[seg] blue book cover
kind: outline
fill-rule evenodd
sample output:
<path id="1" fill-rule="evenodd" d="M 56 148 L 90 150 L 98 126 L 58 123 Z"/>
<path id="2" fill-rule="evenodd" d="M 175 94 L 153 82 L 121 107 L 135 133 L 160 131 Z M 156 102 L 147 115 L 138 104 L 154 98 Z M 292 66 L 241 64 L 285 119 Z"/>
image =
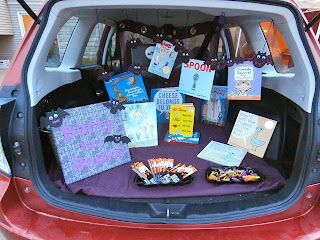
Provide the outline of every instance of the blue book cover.
<path id="1" fill-rule="evenodd" d="M 119 100 L 119 102 L 135 103 L 136 102 L 147 102 L 148 98 L 144 83 L 141 75 L 134 75 L 131 71 L 123 73 L 111 77 L 108 82 L 104 82 L 111 101 L 111 99 Z"/>
<path id="2" fill-rule="evenodd" d="M 130 138 L 131 142 L 128 144 L 130 148 L 138 147 L 142 147 L 157 146 L 158 144 L 157 122 L 156 111 L 156 106 L 154 102 L 145 102 L 147 103 L 126 104 L 124 105 L 125 109 L 121 111 L 122 119 L 124 126 L 126 136 Z"/>
<path id="3" fill-rule="evenodd" d="M 180 79 L 179 86 L 179 92 L 205 100 L 209 100 L 215 74 L 215 71 L 210 69 L 212 68 L 204 63 L 204 61 L 194 59 L 190 59 L 190 61 L 186 64 L 182 64 Z"/>
<path id="4" fill-rule="evenodd" d="M 217 86 L 213 85 L 211 92 L 210 99 L 206 101 L 203 102 L 202 109 L 202 120 L 206 122 L 215 124 L 220 126 L 224 126 L 227 120 L 227 118 L 229 102 L 227 99 L 227 87 L 225 86 Z"/>
<path id="5" fill-rule="evenodd" d="M 246 61 L 240 64 L 235 64 L 228 68 L 228 100 L 261 100 L 261 90 L 262 72 L 262 68 L 256 68 L 251 61 Z"/>
<path id="6" fill-rule="evenodd" d="M 164 142 L 172 143 L 191 144 L 198 144 L 200 139 L 200 133 L 195 131 L 191 137 L 185 137 L 181 135 L 177 134 L 179 135 L 170 134 L 168 131 L 164 139 Z"/>
<path id="7" fill-rule="evenodd" d="M 164 78 L 169 79 L 172 70 L 178 53 L 174 50 L 174 46 L 173 44 L 165 40 L 160 43 L 157 43 L 149 66 L 148 71 L 156 75 L 160 76 Z"/>
<path id="8" fill-rule="evenodd" d="M 180 93 L 179 92 L 177 87 L 172 87 L 170 88 L 161 88 L 151 89 L 151 101 L 155 102 L 156 106 L 157 114 L 157 118 L 158 122 L 169 122 L 170 116 L 170 105 L 173 104 L 180 104 L 185 103 L 185 95 Z"/>

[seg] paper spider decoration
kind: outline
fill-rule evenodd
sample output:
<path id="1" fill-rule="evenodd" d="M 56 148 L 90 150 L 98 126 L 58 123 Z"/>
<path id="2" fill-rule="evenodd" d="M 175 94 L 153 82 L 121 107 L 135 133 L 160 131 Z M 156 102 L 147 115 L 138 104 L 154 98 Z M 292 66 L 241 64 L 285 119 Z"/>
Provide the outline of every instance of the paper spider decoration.
<path id="1" fill-rule="evenodd" d="M 142 67 L 139 65 L 130 65 L 128 69 L 128 71 L 132 71 L 134 74 L 135 75 L 140 75 L 142 72 Z"/>
<path id="2" fill-rule="evenodd" d="M 174 48 L 175 51 L 178 52 L 184 50 L 184 42 L 180 40 L 175 43 L 174 44 L 175 47 Z"/>
<path id="3" fill-rule="evenodd" d="M 133 38 L 131 40 L 130 39 L 128 44 L 130 48 L 135 48 L 143 43 L 142 42 L 138 37 L 137 39 Z"/>

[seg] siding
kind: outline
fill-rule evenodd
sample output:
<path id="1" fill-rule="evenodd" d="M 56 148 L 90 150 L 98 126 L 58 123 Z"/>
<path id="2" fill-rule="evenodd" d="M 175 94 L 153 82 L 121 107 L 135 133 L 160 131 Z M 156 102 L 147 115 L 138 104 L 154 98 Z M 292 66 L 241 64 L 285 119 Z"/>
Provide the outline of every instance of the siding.
<path id="1" fill-rule="evenodd" d="M 0 59 L 12 59 L 16 51 L 19 47 L 21 43 L 22 37 L 21 31 L 19 23 L 19 19 L 18 17 L 20 13 L 27 14 L 25 11 L 19 4 L 16 0 L 8 0 L 7 2 L 12 26 L 13 35 L 11 36 L 0 36 Z M 32 9 L 34 11 L 38 13 L 45 0 L 34 0 L 32 1 L 26 1 Z M 0 0 L 1 1 L 5 1 L 7 0 Z"/>
<path id="2" fill-rule="evenodd" d="M 8 6 L 6 1 L 4 0 L 0 0 L 0 35 L 13 35 L 12 24 L 10 19 Z"/>

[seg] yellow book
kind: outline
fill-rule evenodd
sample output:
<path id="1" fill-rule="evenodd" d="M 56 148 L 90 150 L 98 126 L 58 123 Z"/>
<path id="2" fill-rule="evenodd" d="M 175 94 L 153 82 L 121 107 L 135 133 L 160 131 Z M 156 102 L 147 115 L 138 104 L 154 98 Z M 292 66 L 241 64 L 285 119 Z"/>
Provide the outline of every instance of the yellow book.
<path id="1" fill-rule="evenodd" d="M 170 107 L 170 115 L 169 132 L 170 134 L 179 135 L 186 137 L 192 137 L 193 133 L 194 119 L 195 112 L 195 108 L 192 103 L 188 103 L 184 104 L 172 104 Z"/>

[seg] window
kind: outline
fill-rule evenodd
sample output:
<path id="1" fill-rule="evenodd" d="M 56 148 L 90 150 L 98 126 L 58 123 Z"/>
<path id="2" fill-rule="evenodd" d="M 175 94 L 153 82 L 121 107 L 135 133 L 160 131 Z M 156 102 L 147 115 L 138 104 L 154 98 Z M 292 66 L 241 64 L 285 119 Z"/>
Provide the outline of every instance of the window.
<path id="1" fill-rule="evenodd" d="M 48 54 L 46 66 L 49 67 L 58 67 L 60 64 L 63 58 L 65 51 L 67 47 L 72 34 L 78 22 L 78 18 L 76 17 L 71 17 L 64 25 L 60 30 L 55 39 L 54 39 Z"/>
<path id="2" fill-rule="evenodd" d="M 105 25 L 106 24 L 98 23 L 93 30 L 90 37 L 85 50 L 82 60 L 81 64 L 82 66 L 87 65 L 97 64 L 97 54 L 98 54 L 101 37 L 102 37 L 105 26 Z"/>
<path id="3" fill-rule="evenodd" d="M 20 28 L 21 36 L 23 37 L 33 22 L 33 19 L 26 13 L 24 13 L 18 12 L 18 19 Z"/>
<path id="4" fill-rule="evenodd" d="M 279 72 L 285 72 L 290 71 L 288 70 L 294 66 L 294 65 L 289 48 L 288 47 L 285 40 L 282 35 L 273 22 L 267 21 L 269 22 L 262 22 L 261 21 L 260 26 L 265 37 L 267 41 L 274 63 L 275 68 Z"/>
<path id="5" fill-rule="evenodd" d="M 236 26 L 238 27 L 233 27 L 229 28 L 229 31 L 231 36 L 233 49 L 234 49 L 234 56 L 237 57 L 241 57 L 245 58 L 249 57 L 252 53 L 253 52 L 251 44 L 247 41 L 246 37 L 243 31 L 240 27 Z"/>

